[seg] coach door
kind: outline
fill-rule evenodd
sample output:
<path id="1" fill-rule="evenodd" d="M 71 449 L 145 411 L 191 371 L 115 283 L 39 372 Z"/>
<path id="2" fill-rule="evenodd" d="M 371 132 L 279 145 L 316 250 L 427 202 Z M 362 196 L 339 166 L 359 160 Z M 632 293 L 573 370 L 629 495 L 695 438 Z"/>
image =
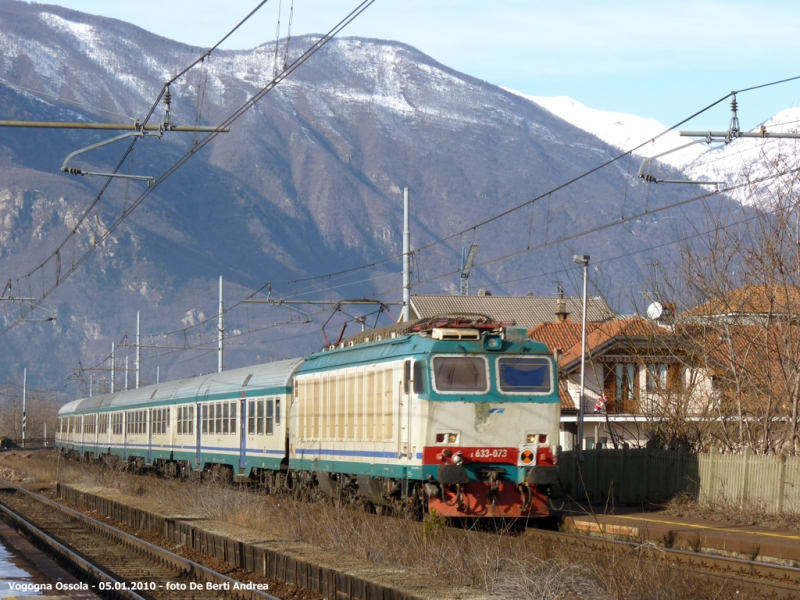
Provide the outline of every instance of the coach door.
<path id="1" fill-rule="evenodd" d="M 152 421 L 153 410 L 151 407 L 148 411 L 148 420 L 146 425 L 148 434 L 147 464 L 150 465 L 152 464 L 152 449 L 153 419 Z"/>
<path id="2" fill-rule="evenodd" d="M 240 401 L 239 419 L 240 445 L 240 453 L 239 466 L 240 470 L 246 469 L 246 464 L 247 450 L 246 446 L 247 436 L 246 425 L 247 421 L 246 408 L 247 403 L 243 391 Z M 240 474 L 244 474 L 241 471 Z"/>
<path id="3" fill-rule="evenodd" d="M 195 424 L 196 440 L 196 464 L 198 468 L 201 464 L 202 436 L 202 416 L 203 404 L 196 402 L 196 418 L 197 420 Z"/>
<path id="4" fill-rule="evenodd" d="M 127 453 L 128 431 L 128 424 L 129 416 L 128 411 L 124 411 L 123 414 L 123 460 L 127 460 Z"/>
<path id="5" fill-rule="evenodd" d="M 399 442 L 398 457 L 407 459 L 411 457 L 409 448 L 410 440 L 411 419 L 412 407 L 412 360 L 405 360 L 403 364 L 402 378 L 400 383 L 399 406 Z"/>

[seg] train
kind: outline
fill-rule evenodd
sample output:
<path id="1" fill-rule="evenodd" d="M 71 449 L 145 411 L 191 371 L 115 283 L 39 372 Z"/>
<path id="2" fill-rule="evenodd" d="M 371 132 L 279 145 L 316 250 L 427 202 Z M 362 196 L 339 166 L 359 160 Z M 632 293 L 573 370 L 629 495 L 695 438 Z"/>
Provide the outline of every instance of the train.
<path id="1" fill-rule="evenodd" d="M 189 477 L 203 472 L 262 484 L 267 490 L 322 495 L 367 506 L 376 512 L 429 513 L 444 517 L 489 518 L 548 517 L 550 493 L 558 481 L 560 407 L 555 361 L 544 344 L 528 338 L 526 328 L 480 316 L 460 315 L 403 323 L 365 332 L 302 358 L 284 360 L 85 398 L 66 403 L 59 412 L 55 435 L 58 451 L 75 458 L 111 460 L 173 476 Z"/>

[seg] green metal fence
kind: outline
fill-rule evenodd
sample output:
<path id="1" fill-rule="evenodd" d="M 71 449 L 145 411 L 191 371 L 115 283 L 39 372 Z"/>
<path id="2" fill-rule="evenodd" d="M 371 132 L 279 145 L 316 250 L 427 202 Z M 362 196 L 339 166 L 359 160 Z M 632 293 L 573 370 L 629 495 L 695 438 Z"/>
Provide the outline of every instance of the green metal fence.
<path id="1" fill-rule="evenodd" d="M 595 503 L 625 504 L 630 505 L 661 503 L 681 493 L 688 493 L 702 501 L 718 501 L 746 506 L 758 506 L 772 512 L 800 512 L 800 458 L 779 455 L 757 456 L 748 451 L 742 454 L 691 454 L 686 452 L 652 449 L 585 450 L 581 469 L 577 468 L 577 451 L 563 452 L 560 459 L 560 490 L 556 487 L 553 494 L 584 501 L 588 499 Z"/>

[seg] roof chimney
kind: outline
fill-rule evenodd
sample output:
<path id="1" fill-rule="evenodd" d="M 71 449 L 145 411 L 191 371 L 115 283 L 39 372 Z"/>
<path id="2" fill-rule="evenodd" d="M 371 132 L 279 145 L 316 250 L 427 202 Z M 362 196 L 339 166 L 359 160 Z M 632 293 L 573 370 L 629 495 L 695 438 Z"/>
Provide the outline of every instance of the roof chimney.
<path id="1" fill-rule="evenodd" d="M 560 282 L 558 283 L 559 297 L 556 303 L 556 310 L 555 314 L 557 318 L 557 322 L 564 322 L 568 321 L 569 314 L 566 310 L 566 302 L 564 298 L 563 288 Z"/>

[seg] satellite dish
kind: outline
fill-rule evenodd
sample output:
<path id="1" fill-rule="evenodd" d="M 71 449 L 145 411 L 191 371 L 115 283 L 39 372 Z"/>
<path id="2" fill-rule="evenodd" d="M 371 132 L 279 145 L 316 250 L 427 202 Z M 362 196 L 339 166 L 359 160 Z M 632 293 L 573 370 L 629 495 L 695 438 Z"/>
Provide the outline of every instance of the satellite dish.
<path id="1" fill-rule="evenodd" d="M 649 319 L 654 320 L 658 320 L 662 315 L 664 310 L 662 304 L 659 302 L 653 302 L 648 306 L 647 311 L 647 315 Z"/>

